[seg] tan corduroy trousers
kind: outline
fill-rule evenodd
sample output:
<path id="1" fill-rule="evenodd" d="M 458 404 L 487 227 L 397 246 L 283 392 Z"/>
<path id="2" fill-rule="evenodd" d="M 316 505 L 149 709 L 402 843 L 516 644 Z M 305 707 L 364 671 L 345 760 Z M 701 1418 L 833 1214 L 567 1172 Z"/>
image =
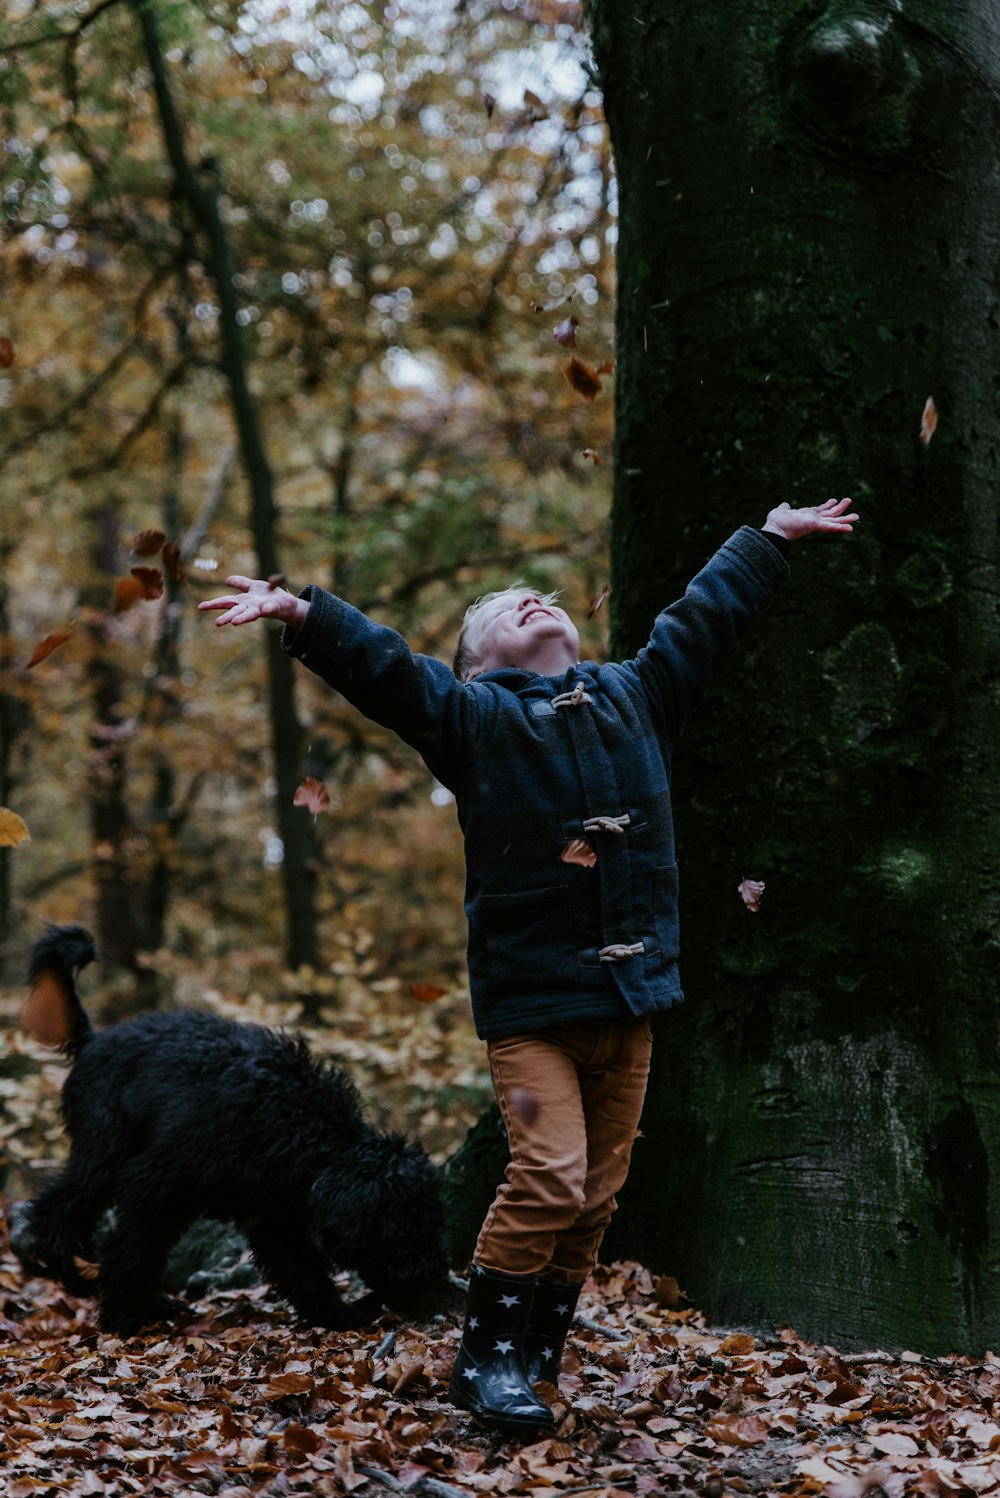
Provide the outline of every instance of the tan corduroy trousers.
<path id="1" fill-rule="evenodd" d="M 651 1047 L 649 1020 L 631 1018 L 623 1020 L 584 1020 L 487 1043 L 491 1075 L 508 1136 L 511 1160 L 478 1239 L 475 1258 L 482 1267 L 518 1275 L 548 1274 L 572 1282 L 583 1280 L 596 1264 L 599 1246 L 616 1206 L 615 1195 L 625 1181 L 645 1094 Z"/>

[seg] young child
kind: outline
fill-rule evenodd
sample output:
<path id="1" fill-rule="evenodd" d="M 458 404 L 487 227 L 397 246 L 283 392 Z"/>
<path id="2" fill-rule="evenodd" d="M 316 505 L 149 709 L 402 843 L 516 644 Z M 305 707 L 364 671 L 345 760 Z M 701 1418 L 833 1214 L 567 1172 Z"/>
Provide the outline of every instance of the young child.
<path id="1" fill-rule="evenodd" d="M 478 600 L 466 613 L 452 671 L 435 659 L 412 653 L 402 637 L 314 585 L 298 596 L 239 575 L 226 580 L 235 593 L 201 603 L 225 626 L 269 617 L 284 622 L 283 647 L 366 714 L 413 744 L 437 779 L 454 792 L 466 847 L 469 986 L 477 1032 L 487 1043 L 491 1075 L 508 1136 L 511 1161 L 479 1236 L 472 1267 L 465 1325 L 451 1383 L 452 1399 L 487 1423 L 518 1434 L 552 1428 L 552 1412 L 531 1386 L 544 1377 L 553 1383 L 581 1285 L 593 1267 L 627 1170 L 645 1093 L 651 1045 L 650 1016 L 679 1001 L 677 887 L 670 795 L 671 748 L 692 709 L 787 574 L 787 542 L 813 533 L 848 534 L 857 518 L 846 498 L 805 509 L 779 504 L 759 531 L 744 526 L 721 547 L 677 601 L 657 616 L 649 642 L 633 659 L 617 664 L 580 663 L 578 630 L 556 602 L 520 585 Z"/>

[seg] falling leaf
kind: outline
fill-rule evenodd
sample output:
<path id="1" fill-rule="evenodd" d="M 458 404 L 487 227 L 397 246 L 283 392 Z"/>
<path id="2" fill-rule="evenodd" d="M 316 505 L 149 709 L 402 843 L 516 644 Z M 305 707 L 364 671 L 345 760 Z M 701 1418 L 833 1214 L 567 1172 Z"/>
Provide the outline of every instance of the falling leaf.
<path id="1" fill-rule="evenodd" d="M 587 614 L 588 619 L 592 618 L 603 606 L 613 591 L 611 586 L 607 585 L 601 591 L 592 601 L 589 607 Z"/>
<path id="2" fill-rule="evenodd" d="M 542 101 L 532 90 L 525 90 L 524 97 L 524 108 L 528 114 L 531 125 L 549 118 L 549 113 Z"/>
<path id="3" fill-rule="evenodd" d="M 274 590 L 278 588 L 284 588 L 286 584 L 286 579 L 283 573 L 277 572 L 270 575 L 267 579 L 267 585 L 270 590 Z"/>
<path id="4" fill-rule="evenodd" d="M 593 868 L 597 862 L 597 854 L 585 839 L 573 839 L 565 845 L 560 854 L 560 858 L 564 863 L 576 865 L 587 868 Z"/>
<path id="5" fill-rule="evenodd" d="M 80 1256 L 74 1255 L 72 1261 L 74 1266 L 84 1280 L 94 1281 L 99 1278 L 100 1270 L 99 1265 Z"/>
<path id="6" fill-rule="evenodd" d="M 160 568 L 140 566 L 131 569 L 132 576 L 139 584 L 141 588 L 141 597 L 146 600 L 155 600 L 162 595 L 164 587 L 163 575 Z"/>
<path id="7" fill-rule="evenodd" d="M 330 795 L 322 781 L 312 776 L 306 776 L 294 792 L 293 805 L 297 807 L 305 807 L 312 811 L 314 815 L 330 808 L 331 802 Z"/>
<path id="8" fill-rule="evenodd" d="M 529 1128 L 533 1126 L 537 1120 L 540 1110 L 540 1105 L 537 1096 L 529 1090 L 521 1088 L 512 1088 L 509 1094 L 509 1101 L 512 1112 Z"/>
<path id="9" fill-rule="evenodd" d="M 575 347 L 576 337 L 576 331 L 580 324 L 575 315 L 570 314 L 553 329 L 553 337 L 563 346 L 569 348 Z"/>
<path id="10" fill-rule="evenodd" d="M 492 120 L 492 118 L 496 103 L 496 97 L 485 91 L 483 97 L 483 102 L 485 107 L 488 120 Z"/>
<path id="11" fill-rule="evenodd" d="M 65 985 L 52 972 L 43 972 L 29 990 L 21 1011 L 21 1026 L 25 1033 L 41 1044 L 52 1047 L 60 1047 L 66 1044 L 72 1032 L 71 1013 L 69 995 Z"/>
<path id="12" fill-rule="evenodd" d="M 412 996 L 422 1003 L 433 1003 L 447 994 L 448 989 L 437 985 L 417 983 L 410 983 L 409 988 Z"/>
<path id="13" fill-rule="evenodd" d="M 675 1277 L 670 1275 L 662 1275 L 654 1283 L 653 1292 L 656 1304 L 669 1309 L 688 1302 L 688 1298 Z"/>
<path id="14" fill-rule="evenodd" d="M 936 430 L 938 419 L 936 407 L 932 397 L 928 397 L 922 415 L 920 433 L 920 439 L 924 445 L 928 445 Z"/>
<path id="15" fill-rule="evenodd" d="M 149 529 L 138 532 L 132 543 L 132 551 L 138 556 L 153 556 L 160 552 L 166 540 L 165 533 L 160 530 Z"/>
<path id="16" fill-rule="evenodd" d="M 14 360 L 15 354 L 14 346 L 11 340 L 5 336 L 0 339 L 0 368 L 6 368 L 10 366 Z"/>
<path id="17" fill-rule="evenodd" d="M 565 377 L 574 390 L 586 399 L 591 402 L 603 388 L 601 380 L 597 372 L 575 356 L 562 368 Z"/>
<path id="18" fill-rule="evenodd" d="M 219 564 L 217 560 L 208 558 L 199 557 L 194 559 L 192 565 L 195 570 L 206 572 L 215 572 L 218 568 Z"/>
<path id="19" fill-rule="evenodd" d="M 70 638 L 71 631 L 63 631 L 50 634 L 37 644 L 30 659 L 27 663 L 26 669 L 30 669 L 45 659 L 59 646 Z"/>
<path id="20" fill-rule="evenodd" d="M 607 359 L 600 364 L 597 368 L 597 375 L 603 375 L 613 374 L 615 368 L 615 359 Z"/>
<path id="21" fill-rule="evenodd" d="M 116 613 L 123 613 L 127 611 L 145 595 L 141 582 L 135 577 L 121 578 L 116 582 L 114 608 Z"/>
<path id="22" fill-rule="evenodd" d="M 0 806 L 0 847 L 13 847 L 31 838 L 27 826 L 20 816 L 6 808 Z"/>
<path id="23" fill-rule="evenodd" d="M 589 447 L 582 450 L 581 456 L 585 459 L 592 461 L 596 467 L 601 465 L 601 456 L 599 450 Z"/>
<path id="24" fill-rule="evenodd" d="M 162 560 L 166 573 L 175 583 L 182 584 L 186 581 L 186 576 L 180 546 L 175 539 L 164 544 L 162 551 Z"/>
<path id="25" fill-rule="evenodd" d="M 765 889 L 765 885 L 763 881 L 752 880 L 744 878 L 738 886 L 738 892 L 747 908 L 752 912 L 757 912 L 760 907 L 760 900 Z"/>

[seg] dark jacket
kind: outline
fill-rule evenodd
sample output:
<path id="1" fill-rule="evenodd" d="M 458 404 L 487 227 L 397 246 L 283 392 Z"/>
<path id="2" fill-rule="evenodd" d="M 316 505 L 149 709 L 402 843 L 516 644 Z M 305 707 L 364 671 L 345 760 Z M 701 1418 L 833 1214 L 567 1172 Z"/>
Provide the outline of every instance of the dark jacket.
<path id="1" fill-rule="evenodd" d="M 632 660 L 610 665 L 582 662 L 557 679 L 507 667 L 461 685 L 443 662 L 411 652 L 403 637 L 315 586 L 303 591 L 311 606 L 300 631 L 284 631 L 283 646 L 368 716 L 391 729 L 418 750 L 434 776 L 454 793 L 465 841 L 469 971 L 474 1020 L 480 1037 L 495 1039 L 579 1018 L 646 1015 L 679 1001 L 677 883 L 670 791 L 671 746 L 716 672 L 769 602 L 788 569 L 780 550 L 759 532 L 744 526 L 710 560 L 680 599 L 658 615 L 648 644 Z M 573 839 L 586 839 L 598 856 L 593 868 L 563 863 L 560 852 Z"/>

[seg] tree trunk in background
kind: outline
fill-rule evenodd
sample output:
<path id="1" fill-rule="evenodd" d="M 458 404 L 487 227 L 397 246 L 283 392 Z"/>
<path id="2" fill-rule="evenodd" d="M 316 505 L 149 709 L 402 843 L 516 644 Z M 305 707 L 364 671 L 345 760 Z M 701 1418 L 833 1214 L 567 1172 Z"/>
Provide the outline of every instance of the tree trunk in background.
<path id="1" fill-rule="evenodd" d="M 223 361 L 251 497 L 251 524 L 260 575 L 266 578 L 280 573 L 276 540 L 276 509 L 271 472 L 248 379 L 234 286 L 234 271 L 226 229 L 220 210 L 221 189 L 216 159 L 204 156 L 197 172 L 187 157 L 182 124 L 174 103 L 158 33 L 154 0 L 132 0 L 151 72 L 164 143 L 176 181 L 178 199 L 185 203 L 203 237 L 207 268 L 217 286 Z M 307 814 L 293 807 L 294 794 L 302 774 L 302 730 L 296 709 L 293 664 L 281 649 L 279 633 L 268 628 L 265 643 L 269 684 L 268 705 L 275 779 L 277 785 L 276 814 L 283 845 L 282 871 L 285 895 L 287 960 L 290 966 L 319 965 L 315 912 L 315 853 Z"/>
<path id="2" fill-rule="evenodd" d="M 996 488 L 1000 424 L 999 168 L 1000 12 L 989 0 L 808 4 L 769 0 L 678 6 L 663 0 L 590 0 L 589 9 L 621 184 L 614 573 L 618 655 L 644 642 L 653 617 L 739 522 L 761 523 L 772 504 L 853 494 L 864 517 L 855 541 L 794 547 L 790 584 L 678 746 L 675 783 L 687 1003 L 660 1020 L 644 1132 L 610 1246 L 672 1273 L 716 1322 L 782 1321 L 815 1338 L 978 1352 L 1000 1339 L 1000 1031 L 997 1002 L 1000 931 L 1000 592 Z M 759 915 L 742 909 L 736 886 L 745 875 L 768 883 Z M 931 395 L 941 419 L 935 437 L 920 443 L 921 412 Z"/>

